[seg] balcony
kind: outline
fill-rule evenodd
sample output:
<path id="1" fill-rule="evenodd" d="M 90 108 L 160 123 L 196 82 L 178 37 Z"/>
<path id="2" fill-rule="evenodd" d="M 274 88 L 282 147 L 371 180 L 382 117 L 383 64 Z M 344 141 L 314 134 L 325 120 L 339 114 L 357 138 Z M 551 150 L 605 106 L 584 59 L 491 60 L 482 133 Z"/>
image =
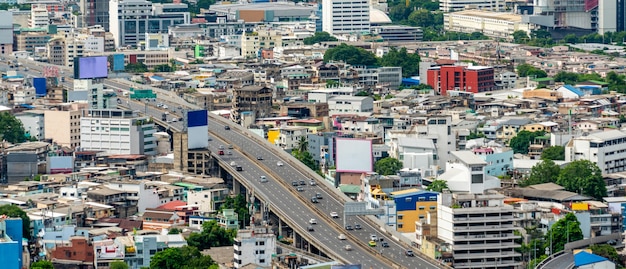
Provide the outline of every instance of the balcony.
<path id="1" fill-rule="evenodd" d="M 496 221 L 515 220 L 515 217 L 512 215 L 501 215 L 499 216 L 479 217 L 454 217 L 453 219 L 454 223 L 468 223 L 477 222 Z"/>
<path id="2" fill-rule="evenodd" d="M 475 240 L 494 239 L 492 238 L 503 239 L 515 239 L 520 237 L 518 236 L 517 236 L 512 233 L 507 233 L 503 234 L 496 234 L 490 235 L 492 234 L 486 235 L 488 234 L 478 235 L 454 235 L 453 237 L 454 241 L 460 241 Z"/>
<path id="3" fill-rule="evenodd" d="M 473 244 L 461 244 L 455 243 L 454 248 L 456 250 L 462 250 L 481 249 L 486 249 L 507 248 L 515 248 L 520 247 L 520 245 L 513 242 L 501 242 L 499 243 L 495 243 Z"/>
<path id="4" fill-rule="evenodd" d="M 519 253 L 515 251 L 505 251 L 503 252 L 486 252 L 476 253 L 456 254 L 458 253 L 453 254 L 454 259 L 477 259 L 481 258 L 508 257 L 514 257 L 521 256 L 521 253 Z"/>
<path id="5" fill-rule="evenodd" d="M 513 229 L 515 225 L 511 224 L 502 224 L 500 225 L 488 225 L 468 226 L 455 226 L 452 228 L 456 231 L 473 231 L 490 230 Z"/>

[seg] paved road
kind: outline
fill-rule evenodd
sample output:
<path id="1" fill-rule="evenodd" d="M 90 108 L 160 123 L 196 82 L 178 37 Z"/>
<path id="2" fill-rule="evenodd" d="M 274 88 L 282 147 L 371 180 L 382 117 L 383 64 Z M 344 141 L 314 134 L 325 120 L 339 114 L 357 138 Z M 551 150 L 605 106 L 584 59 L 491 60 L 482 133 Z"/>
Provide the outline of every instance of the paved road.
<path id="1" fill-rule="evenodd" d="M 343 220 L 339 218 L 334 220 L 336 224 L 332 225 L 326 221 L 330 212 L 336 212 L 342 217 L 345 200 L 325 188 L 321 188 L 319 184 L 325 184 L 313 171 L 303 170 L 291 164 L 295 159 L 276 153 L 266 141 L 259 141 L 251 137 L 255 135 L 245 131 L 239 126 L 221 119 L 210 113 L 210 131 L 215 136 L 225 139 L 225 143 L 233 144 L 238 150 L 233 151 L 233 156 L 222 156 L 217 158 L 238 158 L 245 171 L 241 172 L 262 193 L 270 192 L 272 202 L 278 210 L 284 211 L 292 221 L 300 229 L 306 229 L 309 218 L 316 218 L 319 224 L 315 232 L 318 241 L 317 245 L 321 245 L 323 251 L 339 254 L 350 262 L 363 264 L 363 268 L 392 268 L 388 261 L 375 256 L 370 251 L 365 251 L 370 235 L 375 234 L 380 238 L 389 243 L 390 248 L 382 248 L 380 242 L 374 250 L 405 268 L 438 268 L 433 261 L 418 257 L 408 257 L 404 255 L 405 246 L 400 244 L 360 217 L 351 217 L 346 222 L 351 225 L 358 223 L 364 228 L 359 231 L 347 231 L 336 226 L 343 227 Z M 168 104 L 169 108 L 181 106 L 193 109 L 199 108 L 187 103 L 171 93 L 157 88 L 150 87 L 158 93 L 159 101 Z M 306 186 L 304 192 L 299 193 L 287 189 L 293 180 L 303 180 L 307 181 L 312 178 L 318 180 L 318 186 Z M 151 105 L 146 106 L 130 103 L 131 109 L 145 111 L 150 115 L 159 119 L 164 111 Z M 126 90 L 133 83 L 116 80 L 107 79 L 103 82 L 108 88 Z M 30 69 L 27 74 L 36 75 L 44 64 L 23 60 L 19 60 L 24 66 Z M 317 205 L 307 202 L 317 192 L 321 193 L 324 198 Z M 269 182 L 262 184 L 256 180 L 262 175 L 268 176 Z M 351 234 L 346 241 L 336 239 L 340 233 Z M 341 249 L 347 244 L 351 244 L 355 250 L 349 252 Z M 182 129 L 182 122 L 177 122 L 169 124 L 176 129 Z M 353 242 L 347 242 L 355 237 L 359 239 L 359 247 Z M 278 168 L 277 161 L 282 161 L 285 165 Z M 232 127 L 230 131 L 223 129 L 226 124 Z M 261 161 L 255 160 L 256 156 L 261 156 L 265 159 Z M 181 115 L 180 110 L 169 112 Z M 65 85 L 71 84 L 71 80 L 67 79 Z M 215 141 L 210 146 L 215 150 Z M 246 152 L 245 158 L 240 152 Z M 282 185 L 276 180 L 283 180 Z M 276 179 L 271 174 L 278 175 Z M 300 200 L 295 195 L 301 195 Z"/>

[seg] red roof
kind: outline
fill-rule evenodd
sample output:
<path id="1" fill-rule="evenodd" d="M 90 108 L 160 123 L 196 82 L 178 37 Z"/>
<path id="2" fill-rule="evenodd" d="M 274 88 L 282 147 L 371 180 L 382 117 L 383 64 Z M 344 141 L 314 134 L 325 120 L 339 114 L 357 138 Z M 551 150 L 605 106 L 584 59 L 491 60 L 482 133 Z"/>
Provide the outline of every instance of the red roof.
<path id="1" fill-rule="evenodd" d="M 188 205 L 187 204 L 187 202 L 186 202 L 178 200 L 176 201 L 174 201 L 166 203 L 156 208 L 159 208 L 157 209 L 175 210 L 180 209 L 179 207 Z"/>

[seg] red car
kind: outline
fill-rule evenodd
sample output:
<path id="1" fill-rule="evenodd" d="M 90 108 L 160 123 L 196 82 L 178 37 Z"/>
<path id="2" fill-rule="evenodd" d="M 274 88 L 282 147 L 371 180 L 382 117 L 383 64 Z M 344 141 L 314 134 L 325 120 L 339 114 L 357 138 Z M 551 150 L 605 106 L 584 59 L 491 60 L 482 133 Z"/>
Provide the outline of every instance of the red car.
<path id="1" fill-rule="evenodd" d="M 220 155 L 224 155 L 224 151 L 223 150 L 219 150 L 218 153 Z"/>

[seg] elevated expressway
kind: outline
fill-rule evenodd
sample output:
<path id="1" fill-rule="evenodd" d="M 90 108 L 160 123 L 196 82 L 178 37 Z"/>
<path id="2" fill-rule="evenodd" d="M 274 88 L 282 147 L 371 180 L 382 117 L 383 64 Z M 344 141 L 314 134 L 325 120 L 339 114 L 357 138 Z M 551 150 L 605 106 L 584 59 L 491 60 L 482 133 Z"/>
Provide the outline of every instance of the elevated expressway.
<path id="1" fill-rule="evenodd" d="M 209 113 L 209 135 L 215 139 L 209 144 L 213 157 L 223 169 L 245 186 L 251 193 L 265 203 L 265 207 L 275 214 L 305 240 L 319 249 L 328 256 L 348 264 L 362 264 L 362 268 L 445 268 L 429 258 L 419 256 L 413 257 L 404 256 L 404 252 L 409 246 L 393 238 L 367 217 L 348 217 L 347 224 L 352 225 L 359 223 L 363 230 L 345 231 L 342 218 L 332 219 L 329 212 L 336 212 L 343 217 L 343 205 L 350 200 L 313 171 L 305 166 L 292 156 L 242 127 L 222 117 Z M 142 89 L 149 88 L 156 92 L 160 102 L 192 109 L 201 109 L 186 102 L 175 94 L 162 89 L 141 85 Z M 160 120 L 164 111 L 153 106 L 155 102 L 147 105 L 126 99 L 127 106 Z M 103 79 L 103 83 L 107 88 L 125 91 L 134 86 L 132 82 L 116 79 Z M 42 67 L 49 64 L 20 60 L 24 67 L 28 67 L 29 71 L 20 72 L 34 77 L 40 76 Z M 304 192 L 297 192 L 290 182 L 304 180 L 308 183 L 309 179 L 314 179 L 318 184 L 314 186 L 307 185 Z M 370 247 L 366 244 L 373 233 L 388 243 L 390 247 L 382 248 L 380 241 L 376 247 Z M 215 154 L 219 145 L 233 145 L 232 155 L 221 155 Z M 307 232 L 308 221 L 312 218 L 318 219 L 318 224 L 314 225 L 315 231 Z M 324 198 L 317 204 L 310 203 L 310 197 L 319 192 Z M 182 122 L 166 123 L 171 128 L 178 131 L 183 129 Z M 231 160 L 242 166 L 243 171 L 236 171 L 230 164 Z M 345 234 L 348 240 L 340 240 L 336 237 L 340 234 Z M 262 183 L 258 180 L 262 176 L 267 176 L 268 182 Z M 352 251 L 343 250 L 345 245 L 352 245 Z M 67 79 L 63 86 L 71 86 L 71 80 Z M 6 68 L 6 63 L 0 63 L 0 68 Z M 284 166 L 277 166 L 278 161 L 283 162 Z M 231 130 L 226 130 L 223 126 L 229 126 Z M 259 155 L 264 160 L 256 160 Z"/>

